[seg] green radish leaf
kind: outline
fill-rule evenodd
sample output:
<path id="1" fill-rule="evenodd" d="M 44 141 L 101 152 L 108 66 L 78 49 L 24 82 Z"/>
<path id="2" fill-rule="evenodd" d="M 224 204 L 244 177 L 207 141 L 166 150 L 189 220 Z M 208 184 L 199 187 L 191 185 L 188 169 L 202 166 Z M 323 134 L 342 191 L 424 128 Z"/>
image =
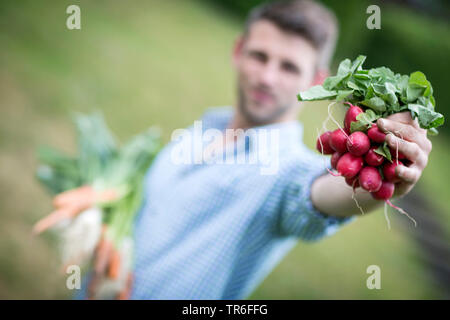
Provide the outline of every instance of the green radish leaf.
<path id="1" fill-rule="evenodd" d="M 412 102 L 416 100 L 423 95 L 426 89 L 426 87 L 415 84 L 409 84 L 406 91 L 406 97 L 408 102 Z"/>
<path id="2" fill-rule="evenodd" d="M 443 115 L 421 105 L 417 104 L 408 104 L 407 108 L 411 111 L 411 115 L 413 119 L 418 118 L 420 126 L 425 129 L 429 129 L 437 127 L 444 123 L 444 117 Z"/>
<path id="3" fill-rule="evenodd" d="M 407 102 L 413 102 L 422 96 L 426 97 L 430 97 L 433 91 L 430 82 L 427 80 L 425 75 L 421 72 L 418 71 L 411 74 L 409 78 L 407 90 Z"/>
<path id="4" fill-rule="evenodd" d="M 329 77 L 324 81 L 323 86 L 326 90 L 335 90 L 339 88 L 341 83 L 350 76 L 350 73 L 343 75 L 339 75 L 331 77 Z"/>
<path id="5" fill-rule="evenodd" d="M 438 131 L 436 128 L 430 128 L 428 131 L 428 132 L 431 136 L 435 136 L 438 135 L 439 132 Z"/>
<path id="6" fill-rule="evenodd" d="M 338 94 L 335 99 L 336 101 L 340 101 L 344 99 L 354 92 L 353 90 L 340 90 L 339 89 Z"/>
<path id="7" fill-rule="evenodd" d="M 335 98 L 338 94 L 337 91 L 332 91 L 324 89 L 321 85 L 317 85 L 312 87 L 308 90 L 304 92 L 298 94 L 297 97 L 299 101 L 308 101 L 323 100 L 327 100 Z"/>
<path id="8" fill-rule="evenodd" d="M 435 106 L 435 98 L 431 95 L 429 98 L 430 101 L 433 106 L 433 110 Z"/>
<path id="9" fill-rule="evenodd" d="M 350 59 L 345 59 L 339 64 L 337 74 L 339 76 L 345 76 L 351 73 L 351 69 L 352 63 Z"/>
<path id="10" fill-rule="evenodd" d="M 406 98 L 406 91 L 408 86 L 409 80 L 409 76 L 405 75 L 402 75 L 397 82 L 397 86 L 398 90 L 401 94 L 401 96 L 405 96 Z"/>
<path id="11" fill-rule="evenodd" d="M 356 120 L 358 121 L 353 121 L 350 126 L 350 130 L 352 133 L 356 131 L 365 131 L 371 127 L 373 122 L 379 118 L 381 117 L 381 115 L 377 115 L 373 110 L 369 109 L 364 112 L 357 115 Z"/>
<path id="12" fill-rule="evenodd" d="M 327 90 L 335 90 L 344 79 L 348 78 L 351 74 L 351 68 L 352 64 L 350 60 L 351 59 L 345 59 L 340 63 L 338 68 L 337 75 L 335 76 L 331 76 L 324 80 L 323 87 Z"/>
<path id="13" fill-rule="evenodd" d="M 392 156 L 390 152 L 390 150 L 387 144 L 387 142 L 384 142 L 382 146 L 383 148 L 383 150 L 386 156 L 385 156 L 391 163 L 392 161 Z"/>
<path id="14" fill-rule="evenodd" d="M 364 122 L 360 121 L 352 121 L 350 125 L 350 129 L 351 133 L 358 131 L 363 131 L 367 130 L 367 126 Z"/>
<path id="15" fill-rule="evenodd" d="M 383 143 L 383 144 L 378 147 L 378 148 L 374 150 L 374 152 L 381 155 L 387 159 L 388 161 L 392 162 L 392 159 L 389 148 L 386 142 Z"/>
<path id="16" fill-rule="evenodd" d="M 364 80 L 369 80 L 372 78 L 368 75 L 368 71 L 366 70 L 359 70 L 355 72 L 353 76 L 355 79 Z"/>
<path id="17" fill-rule="evenodd" d="M 384 112 L 386 109 L 386 105 L 383 99 L 382 99 L 378 97 L 372 97 L 371 99 L 365 100 L 360 103 L 366 106 L 367 106 L 377 112 L 380 113 Z"/>
<path id="18" fill-rule="evenodd" d="M 427 80 L 425 74 L 419 71 L 417 71 L 410 74 L 408 85 L 409 83 L 409 85 L 413 84 L 418 86 L 422 86 L 426 88 L 427 90 L 428 91 L 426 96 L 428 96 L 431 92 L 432 94 L 432 90 L 430 82 Z"/>
<path id="19" fill-rule="evenodd" d="M 365 88 L 360 86 L 360 85 L 353 81 L 349 80 L 347 83 L 347 86 L 352 89 L 355 90 L 359 90 L 363 91 L 364 89 Z"/>
<path id="20" fill-rule="evenodd" d="M 352 64 L 351 70 L 350 70 L 353 74 L 356 70 L 360 69 L 362 65 L 366 59 L 366 56 L 360 55 L 359 55 Z"/>
<path id="21" fill-rule="evenodd" d="M 413 118 L 418 118 L 420 126 L 425 129 L 432 129 L 441 126 L 444 122 L 444 116 L 435 111 L 435 101 L 431 84 L 423 73 L 419 71 L 407 75 L 397 74 L 387 67 L 379 67 L 366 70 L 362 68 L 366 57 L 361 55 L 353 61 L 346 59 L 341 62 L 336 75 L 328 77 L 321 86 L 316 86 L 298 94 L 298 101 L 332 100 L 343 101 L 363 107 L 364 111 L 371 110 L 377 115 L 384 117 L 410 109 Z M 367 130 L 368 120 L 357 120 L 351 124 L 351 131 L 363 131 Z M 438 130 L 432 130 L 429 134 L 435 134 Z"/>

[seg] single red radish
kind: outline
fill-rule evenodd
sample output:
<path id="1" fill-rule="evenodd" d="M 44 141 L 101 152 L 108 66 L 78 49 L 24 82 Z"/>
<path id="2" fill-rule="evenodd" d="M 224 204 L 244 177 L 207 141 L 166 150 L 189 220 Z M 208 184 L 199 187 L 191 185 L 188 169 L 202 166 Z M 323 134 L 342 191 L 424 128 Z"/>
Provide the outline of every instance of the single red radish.
<path id="1" fill-rule="evenodd" d="M 325 154 L 332 154 L 334 151 L 331 147 L 329 143 L 330 141 L 331 131 L 328 131 L 319 136 L 316 143 L 316 148 L 320 153 Z"/>
<path id="2" fill-rule="evenodd" d="M 347 140 L 347 150 L 351 153 L 356 156 L 361 156 L 363 155 L 369 150 L 370 146 L 370 140 L 366 134 L 360 131 L 356 131 L 349 136 Z"/>
<path id="3" fill-rule="evenodd" d="M 369 165 L 375 167 L 379 166 L 380 165 L 384 162 L 384 157 L 381 155 L 376 153 L 375 150 L 379 147 L 375 146 L 373 147 L 371 147 L 364 157 L 365 162 Z"/>
<path id="4" fill-rule="evenodd" d="M 331 157 L 331 164 L 332 168 L 337 169 L 337 165 L 338 161 L 342 154 L 341 154 L 338 152 L 334 152 L 332 156 Z"/>
<path id="5" fill-rule="evenodd" d="M 382 183 L 382 179 L 380 174 L 378 170 L 375 167 L 367 166 L 363 168 L 362 168 L 359 174 L 359 183 L 362 188 L 370 192 L 374 192 L 378 191 L 381 187 Z"/>
<path id="6" fill-rule="evenodd" d="M 389 200 L 392 196 L 394 192 L 395 188 L 395 187 L 394 183 L 387 181 L 382 181 L 381 187 L 380 187 L 378 191 L 374 192 L 371 193 L 374 198 L 378 200 Z"/>
<path id="7" fill-rule="evenodd" d="M 345 153 L 345 154 L 341 156 L 337 164 L 337 169 L 340 174 L 346 178 L 352 178 L 357 175 L 363 166 L 363 158 L 361 157 L 356 156 L 350 153 Z"/>
<path id="8" fill-rule="evenodd" d="M 346 184 L 354 188 L 355 189 L 359 187 L 360 185 L 358 180 L 358 176 L 355 176 L 351 178 L 345 178 L 345 182 L 348 183 Z"/>
<path id="9" fill-rule="evenodd" d="M 344 131 L 340 129 L 336 129 L 331 133 L 330 140 L 330 146 L 336 151 L 340 153 L 346 153 L 347 151 L 346 142 L 347 144 L 347 137 L 348 137 Z"/>
<path id="10" fill-rule="evenodd" d="M 350 104 L 350 108 L 347 111 L 344 120 L 344 128 L 346 132 L 350 132 L 351 124 L 351 122 L 357 121 L 356 119 L 357 115 L 358 115 L 364 111 L 359 107 Z"/>
<path id="11" fill-rule="evenodd" d="M 398 165 L 403 165 L 403 163 L 394 159 L 392 163 L 391 162 L 387 162 L 383 165 L 383 169 L 382 169 L 384 177 L 385 180 L 395 183 L 400 181 L 400 178 L 396 175 L 395 170 Z"/>
<path id="12" fill-rule="evenodd" d="M 385 140 L 386 134 L 379 130 L 378 126 L 375 124 L 373 124 L 371 128 L 368 130 L 367 134 L 370 139 L 371 140 L 377 143 L 383 143 Z"/>

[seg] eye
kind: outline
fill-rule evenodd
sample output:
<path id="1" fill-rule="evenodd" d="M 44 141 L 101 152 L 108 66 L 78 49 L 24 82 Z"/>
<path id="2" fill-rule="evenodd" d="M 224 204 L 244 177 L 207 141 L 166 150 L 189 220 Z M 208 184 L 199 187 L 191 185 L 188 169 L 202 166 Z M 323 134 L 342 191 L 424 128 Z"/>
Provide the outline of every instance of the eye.
<path id="1" fill-rule="evenodd" d="M 249 54 L 250 57 L 258 61 L 262 62 L 266 62 L 268 59 L 267 55 L 263 52 L 259 51 L 250 51 Z"/>
<path id="2" fill-rule="evenodd" d="M 294 64 L 290 62 L 283 62 L 281 67 L 283 70 L 293 74 L 297 74 L 297 75 L 301 74 L 301 70 Z"/>

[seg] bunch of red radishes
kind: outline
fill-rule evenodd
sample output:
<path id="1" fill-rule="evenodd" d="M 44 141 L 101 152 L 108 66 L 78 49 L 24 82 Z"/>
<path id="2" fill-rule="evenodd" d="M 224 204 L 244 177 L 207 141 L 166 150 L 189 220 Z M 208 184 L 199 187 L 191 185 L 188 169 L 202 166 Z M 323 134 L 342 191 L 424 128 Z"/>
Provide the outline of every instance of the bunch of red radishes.
<path id="1" fill-rule="evenodd" d="M 333 131 L 327 131 L 318 137 L 316 146 L 317 150 L 323 154 L 331 154 L 331 166 L 338 171 L 338 175 L 329 171 L 334 175 L 343 176 L 347 184 L 355 189 L 360 187 L 370 192 L 375 199 L 388 201 L 393 195 L 395 188 L 395 183 L 400 181 L 395 172 L 395 168 L 399 165 L 404 165 L 399 159 L 405 159 L 405 156 L 397 150 L 391 150 L 392 159 L 388 160 L 382 155 L 375 151 L 384 143 L 386 135 L 380 131 L 375 123 L 367 130 L 367 134 L 361 131 L 350 132 L 351 123 L 356 120 L 357 115 L 364 112 L 360 107 L 350 104 L 350 107 L 346 113 L 344 121 L 344 128 L 339 128 Z"/>

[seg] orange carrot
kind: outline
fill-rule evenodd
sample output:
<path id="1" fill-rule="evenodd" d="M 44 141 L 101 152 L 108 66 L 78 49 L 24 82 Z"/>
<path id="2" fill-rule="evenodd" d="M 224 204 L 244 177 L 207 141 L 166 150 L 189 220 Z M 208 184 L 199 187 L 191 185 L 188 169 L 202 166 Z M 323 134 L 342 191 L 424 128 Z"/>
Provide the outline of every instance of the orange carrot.
<path id="1" fill-rule="evenodd" d="M 118 198 L 118 194 L 116 190 L 110 189 L 108 189 L 103 191 L 95 193 L 94 199 L 94 203 L 100 202 L 109 202 L 117 199 Z"/>
<path id="2" fill-rule="evenodd" d="M 113 190 L 107 190 L 97 194 L 94 191 L 90 186 L 83 187 L 65 192 L 55 197 L 54 204 L 57 209 L 50 214 L 38 221 L 33 228 L 33 233 L 38 234 L 46 230 L 62 220 L 74 217 L 83 211 L 94 206 L 97 201 L 110 201 L 117 198 L 117 193 Z"/>
<path id="3" fill-rule="evenodd" d="M 113 249 L 113 250 L 110 261 L 108 276 L 112 279 L 117 279 L 119 275 L 121 263 L 121 260 L 120 253 L 117 249 Z"/>
<path id="4" fill-rule="evenodd" d="M 71 218 L 77 214 L 78 212 L 76 207 L 65 207 L 56 210 L 51 213 L 45 217 L 39 220 L 33 227 L 33 234 L 38 234 L 44 231 L 53 226 L 59 222 L 65 219 Z"/>
<path id="5" fill-rule="evenodd" d="M 119 300 L 129 300 L 131 296 L 131 292 L 133 281 L 133 274 L 131 271 L 128 275 L 126 286 L 118 295 L 116 299 Z"/>
<path id="6" fill-rule="evenodd" d="M 112 201 L 118 198 L 117 192 L 113 189 L 109 189 L 101 191 L 97 191 L 90 186 L 83 186 L 78 188 L 72 189 L 61 193 L 55 196 L 53 200 L 53 206 L 56 208 L 62 207 L 76 203 L 84 203 L 88 207 L 94 206 L 96 202 L 107 202 Z"/>
<path id="7" fill-rule="evenodd" d="M 100 241 L 97 247 L 95 264 L 94 265 L 94 269 L 96 274 L 104 274 L 108 265 L 110 261 L 113 248 L 112 242 L 104 236 Z"/>
<path id="8" fill-rule="evenodd" d="M 77 188 L 66 191 L 59 194 L 54 197 L 53 202 L 53 206 L 56 208 L 62 207 L 64 206 L 73 204 L 75 202 L 80 202 L 80 199 L 84 198 L 85 199 L 93 199 L 93 195 L 94 191 L 92 187 L 90 186 L 83 186 L 78 188 Z"/>

